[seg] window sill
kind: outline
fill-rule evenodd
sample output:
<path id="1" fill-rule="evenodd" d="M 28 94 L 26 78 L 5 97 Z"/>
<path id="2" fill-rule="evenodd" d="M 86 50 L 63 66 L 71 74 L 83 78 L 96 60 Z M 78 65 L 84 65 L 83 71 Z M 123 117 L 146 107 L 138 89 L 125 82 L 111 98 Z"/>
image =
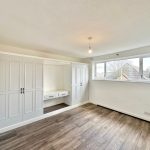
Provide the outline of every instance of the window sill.
<path id="1" fill-rule="evenodd" d="M 150 81 L 138 80 L 131 80 L 133 81 L 129 80 L 125 81 L 118 80 L 104 79 L 92 79 L 92 81 L 107 81 L 116 82 L 120 82 L 133 83 L 143 83 L 150 84 Z"/>

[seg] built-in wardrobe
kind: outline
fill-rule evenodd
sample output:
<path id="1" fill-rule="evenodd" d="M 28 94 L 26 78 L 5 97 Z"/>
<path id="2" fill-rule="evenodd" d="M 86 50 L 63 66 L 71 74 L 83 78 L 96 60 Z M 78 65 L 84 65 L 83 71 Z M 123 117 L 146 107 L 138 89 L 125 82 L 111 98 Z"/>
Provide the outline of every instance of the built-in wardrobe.
<path id="1" fill-rule="evenodd" d="M 0 129 L 18 123 L 43 115 L 44 108 L 50 105 L 54 105 L 62 102 L 67 104 L 69 106 L 82 103 L 88 100 L 88 65 L 81 63 L 64 62 L 59 60 L 53 60 L 37 57 L 22 56 L 16 55 L 4 54 L 0 54 Z M 55 93 L 53 98 L 52 96 L 51 93 Z"/>
<path id="2" fill-rule="evenodd" d="M 0 54 L 0 128 L 20 122 L 41 115 L 43 112 L 43 65 L 41 61 L 41 60 L 28 57 L 23 57 L 10 55 L 6 55 Z"/>

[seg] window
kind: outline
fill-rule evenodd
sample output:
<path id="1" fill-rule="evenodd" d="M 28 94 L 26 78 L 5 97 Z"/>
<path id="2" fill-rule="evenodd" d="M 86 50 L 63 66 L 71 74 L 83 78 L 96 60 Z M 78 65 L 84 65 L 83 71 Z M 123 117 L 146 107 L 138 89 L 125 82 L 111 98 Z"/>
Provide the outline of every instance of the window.
<path id="1" fill-rule="evenodd" d="M 108 80 L 123 81 L 144 81 L 149 80 L 150 82 L 150 57 L 141 58 L 143 57 L 139 58 L 136 58 L 120 60 L 111 61 L 99 63 L 95 63 L 95 79 L 104 79 Z"/>
<path id="2" fill-rule="evenodd" d="M 103 63 L 96 63 L 96 70 L 95 74 L 96 78 L 100 79 L 104 79 L 105 74 L 104 67 L 105 69 L 105 64 Z"/>
<path id="3" fill-rule="evenodd" d="M 134 58 L 136 59 L 130 59 L 115 61 L 107 62 L 106 65 L 106 79 L 121 80 L 131 80 L 135 79 L 136 80 L 140 79 L 139 68 L 139 58 Z"/>
<path id="4" fill-rule="evenodd" d="M 143 58 L 143 79 L 146 80 L 150 80 L 150 57 L 146 58 Z"/>
<path id="5" fill-rule="evenodd" d="M 135 59 L 130 59 L 124 60 L 123 64 L 124 64 L 122 67 L 122 75 L 121 73 L 122 77 L 122 80 L 137 80 L 141 79 L 140 72 L 139 58 L 133 58 Z"/>
<path id="6" fill-rule="evenodd" d="M 123 65 L 121 61 L 110 61 L 112 62 L 107 62 L 106 65 L 106 79 L 116 80 L 120 80 L 122 67 Z"/>

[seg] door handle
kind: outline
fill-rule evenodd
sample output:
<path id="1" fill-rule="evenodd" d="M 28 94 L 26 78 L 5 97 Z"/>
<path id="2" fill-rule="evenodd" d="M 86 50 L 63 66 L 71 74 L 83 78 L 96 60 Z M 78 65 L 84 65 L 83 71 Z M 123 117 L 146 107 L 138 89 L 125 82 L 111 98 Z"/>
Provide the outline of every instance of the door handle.
<path id="1" fill-rule="evenodd" d="M 20 91 L 21 95 L 23 93 L 23 89 L 21 87 Z"/>

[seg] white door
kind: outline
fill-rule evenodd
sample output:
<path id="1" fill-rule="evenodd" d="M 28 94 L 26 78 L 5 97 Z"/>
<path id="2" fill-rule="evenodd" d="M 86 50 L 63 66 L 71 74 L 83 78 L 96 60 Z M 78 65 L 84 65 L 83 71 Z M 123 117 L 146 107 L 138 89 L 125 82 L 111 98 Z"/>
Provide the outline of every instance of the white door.
<path id="1" fill-rule="evenodd" d="M 76 93 L 77 88 L 76 81 L 77 83 L 76 70 L 76 65 L 74 64 L 72 64 L 72 104 L 71 102 L 72 105 L 78 102 L 76 102 L 77 100 L 77 91 Z"/>
<path id="2" fill-rule="evenodd" d="M 34 116 L 35 108 L 35 92 L 34 85 L 35 81 L 34 83 L 35 77 L 34 78 L 35 74 L 35 65 L 31 62 L 24 62 L 23 65 L 24 66 L 23 73 L 24 82 L 23 83 L 23 119 L 25 120 L 33 117 Z"/>
<path id="3" fill-rule="evenodd" d="M 8 69 L 7 71 L 8 67 L 7 62 L 5 61 L 0 60 L 0 127 L 3 127 L 4 126 L 6 122 L 5 122 L 7 118 L 7 91 L 6 93 L 7 85 L 7 78 L 6 74 L 8 74 Z"/>
<path id="4" fill-rule="evenodd" d="M 88 91 L 87 86 L 88 88 L 88 66 L 83 64 L 73 64 L 72 67 L 72 104 L 76 104 L 82 102 L 86 100 L 88 100 L 88 96 L 87 95 Z"/>
<path id="5" fill-rule="evenodd" d="M 22 119 L 22 97 L 20 93 L 21 79 L 21 68 L 22 68 L 19 57 L 12 56 L 1 54 L 0 55 L 0 128 L 17 123 L 21 121 Z"/>
<path id="6" fill-rule="evenodd" d="M 81 79 L 80 72 L 80 68 L 77 64 L 73 64 L 72 67 L 72 104 L 76 104 L 80 103 L 81 96 L 80 95 L 80 90 L 81 92 L 80 87 Z"/>
<path id="7" fill-rule="evenodd" d="M 43 110 L 43 65 L 41 64 L 36 63 L 32 62 L 25 62 L 24 65 L 24 88 L 23 93 L 24 97 L 23 106 L 23 119 L 25 120 L 31 118 L 32 118 L 41 114 L 42 114 Z"/>
<path id="8" fill-rule="evenodd" d="M 22 96 L 20 92 L 20 88 L 22 83 L 21 82 L 22 78 L 21 73 L 22 75 L 22 64 L 20 62 L 19 58 L 12 57 L 9 62 L 8 69 L 8 91 L 6 90 L 7 95 L 6 96 L 7 100 L 6 101 L 7 105 L 6 103 L 7 113 L 7 117 L 6 121 L 9 125 L 12 124 L 19 122 L 22 120 Z"/>
<path id="9" fill-rule="evenodd" d="M 35 110 L 37 115 L 43 114 L 43 64 L 37 63 L 36 62 L 35 69 Z"/>
<path id="10" fill-rule="evenodd" d="M 88 65 L 82 65 L 80 66 L 81 72 L 80 76 L 81 74 L 81 90 L 80 88 L 81 92 L 80 90 L 81 98 L 82 103 L 83 101 L 87 101 L 88 99 Z"/>

